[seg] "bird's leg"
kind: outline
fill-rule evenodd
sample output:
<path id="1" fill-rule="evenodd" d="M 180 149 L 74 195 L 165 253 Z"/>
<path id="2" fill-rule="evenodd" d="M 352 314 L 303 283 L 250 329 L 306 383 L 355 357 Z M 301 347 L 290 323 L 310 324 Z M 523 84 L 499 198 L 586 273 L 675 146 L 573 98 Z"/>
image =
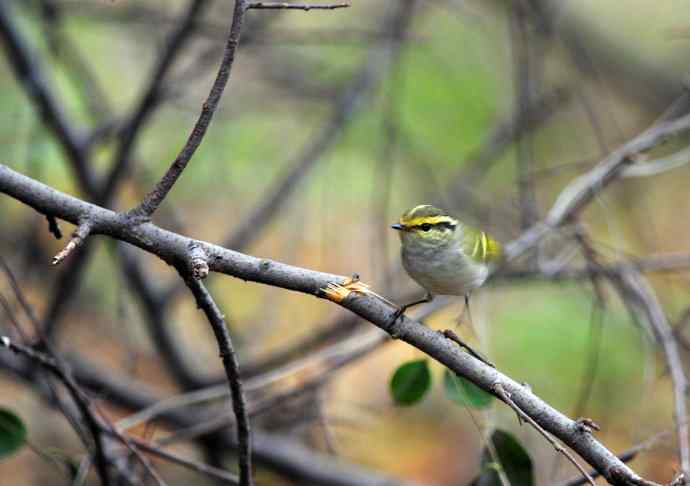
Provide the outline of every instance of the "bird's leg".
<path id="1" fill-rule="evenodd" d="M 462 321 L 465 315 L 465 313 L 467 313 L 470 324 L 474 323 L 473 322 L 470 309 L 470 295 L 469 293 L 464 295 L 464 306 L 459 317 L 458 318 L 458 325 L 462 324 Z"/>
<path id="2" fill-rule="evenodd" d="M 397 338 L 398 335 L 394 327 L 400 317 L 404 314 L 406 310 L 412 307 L 420 304 L 427 303 L 432 301 L 434 297 L 430 292 L 427 292 L 424 298 L 405 304 L 399 307 L 394 313 L 391 318 L 390 322 L 388 326 L 388 330 L 393 338 Z"/>

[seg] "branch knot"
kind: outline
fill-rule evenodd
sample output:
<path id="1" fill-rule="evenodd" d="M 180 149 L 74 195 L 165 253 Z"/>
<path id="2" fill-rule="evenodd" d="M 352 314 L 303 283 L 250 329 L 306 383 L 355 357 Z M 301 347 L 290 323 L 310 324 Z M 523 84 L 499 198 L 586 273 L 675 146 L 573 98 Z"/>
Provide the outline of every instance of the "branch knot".
<path id="1" fill-rule="evenodd" d="M 208 255 L 202 246 L 196 242 L 192 242 L 189 246 L 189 264 L 192 276 L 196 280 L 201 280 L 206 278 L 209 274 Z"/>

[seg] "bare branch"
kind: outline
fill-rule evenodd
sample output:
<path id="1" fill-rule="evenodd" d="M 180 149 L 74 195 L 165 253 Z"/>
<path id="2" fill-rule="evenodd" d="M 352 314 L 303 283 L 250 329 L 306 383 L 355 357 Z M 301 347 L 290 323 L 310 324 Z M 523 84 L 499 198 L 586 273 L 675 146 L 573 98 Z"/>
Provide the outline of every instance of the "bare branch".
<path id="1" fill-rule="evenodd" d="M 109 200 L 117 188 L 118 183 L 130 164 L 130 159 L 139 135 L 144 125 L 155 109 L 160 103 L 164 79 L 175 61 L 179 56 L 185 44 L 193 33 L 199 17 L 211 2 L 207 0 L 190 0 L 189 5 L 181 18 L 175 20 L 175 29 L 171 32 L 149 79 L 148 84 L 136 106 L 121 131 L 120 142 L 117 147 L 112 167 L 103 184 L 102 196 L 103 200 Z"/>
<path id="2" fill-rule="evenodd" d="M 101 480 L 105 486 L 111 484 L 110 477 L 108 470 L 109 460 L 105 451 L 104 443 L 99 425 L 89 400 L 66 370 L 61 367 L 56 361 L 28 347 L 12 342 L 9 337 L 3 336 L 0 339 L 3 346 L 14 352 L 22 355 L 46 368 L 51 372 L 66 386 L 80 411 L 84 419 L 88 425 L 93 437 L 95 449 L 96 464 Z"/>
<path id="3" fill-rule="evenodd" d="M 628 259 L 605 264 L 600 264 L 594 267 L 587 266 L 567 267 L 556 270 L 552 272 L 545 271 L 527 270 L 506 268 L 499 271 L 492 277 L 497 283 L 502 280 L 525 279 L 533 278 L 538 279 L 545 279 L 554 281 L 565 280 L 577 280 L 588 279 L 594 276 L 615 276 L 627 270 L 635 270 L 641 272 L 676 272 L 690 269 L 690 253 L 679 252 L 677 253 L 664 253 Z"/>
<path id="4" fill-rule="evenodd" d="M 623 172 L 622 176 L 627 178 L 638 177 L 646 177 L 658 175 L 674 169 L 686 166 L 690 161 L 690 147 L 687 147 L 675 153 L 663 158 L 641 162 L 633 166 L 627 167 Z"/>
<path id="5" fill-rule="evenodd" d="M 690 114 L 678 119 L 654 125 L 615 151 L 591 170 L 576 179 L 563 189 L 549 212 L 542 222 L 536 224 L 507 246 L 505 251 L 508 261 L 522 254 L 535 244 L 551 229 L 566 223 L 582 209 L 608 185 L 619 177 L 626 167 L 634 163 L 634 157 L 638 154 L 654 147 L 667 138 L 686 131 L 690 129 Z"/>
<path id="6" fill-rule="evenodd" d="M 248 5 L 247 0 L 236 0 L 232 21 L 222 60 L 216 77 L 198 119 L 189 136 L 187 141 L 166 173 L 139 205 L 131 210 L 129 214 L 136 217 L 150 217 L 157 209 L 182 173 L 201 143 L 211 122 L 226 85 L 229 79 L 240 37 L 245 14 Z"/>
<path id="7" fill-rule="evenodd" d="M 280 9 L 301 10 L 305 11 L 316 10 L 332 10 L 351 7 L 349 3 L 318 4 L 277 2 L 252 2 L 248 5 L 247 9 L 272 9 L 276 10 Z"/>
<path id="8" fill-rule="evenodd" d="M 528 2 L 519 0 L 513 2 L 512 14 L 510 21 L 510 28 L 514 77 L 515 107 L 516 114 L 529 124 L 530 108 L 533 102 L 537 80 L 536 70 L 539 65 L 538 59 L 534 55 L 533 39 L 529 32 L 528 15 Z M 538 219 L 538 208 L 536 203 L 534 179 L 529 176 L 534 162 L 533 145 L 529 132 L 523 137 L 515 137 L 517 173 L 517 185 L 521 218 L 521 229 L 526 229 L 533 225 Z"/>
<path id="9" fill-rule="evenodd" d="M 204 312 L 214 332 L 218 345 L 221 359 L 225 369 L 232 399 L 232 407 L 236 418 L 239 449 L 240 486 L 249 486 L 253 485 L 251 459 L 251 440 L 250 427 L 242 385 L 240 378 L 239 367 L 229 334 L 226 327 L 225 320 L 219 308 L 200 280 L 196 279 L 185 273 L 181 274 L 196 299 L 198 307 Z"/>
<path id="10" fill-rule="evenodd" d="M 303 359 L 283 366 L 245 382 L 245 389 L 249 397 L 247 408 L 250 418 L 273 410 L 290 400 L 300 397 L 323 386 L 336 371 L 389 342 L 385 334 L 373 330 L 342 342 L 334 344 Z M 202 403 L 227 397 L 227 390 L 225 386 L 215 386 L 192 392 L 166 400 L 125 419 L 119 425 L 128 427 L 174 409 Z M 169 436 L 159 439 L 159 443 L 169 444 L 184 439 L 194 438 L 236 423 L 231 416 L 219 415 L 208 421 L 200 421 L 191 427 L 175 432 Z M 270 389 L 282 381 L 286 381 L 277 392 Z"/>
<path id="11" fill-rule="evenodd" d="M 155 444 L 146 441 L 136 437 L 128 437 L 128 441 L 135 447 L 143 451 L 157 456 L 161 458 L 208 476 L 218 480 L 223 484 L 236 485 L 240 485 L 238 477 L 223 470 L 200 462 L 185 458 L 179 456 L 163 449 Z M 105 433 L 114 435 L 112 431 L 104 429 Z"/>
<path id="12" fill-rule="evenodd" d="M 52 261 L 52 265 L 57 265 L 70 255 L 73 251 L 80 247 L 88 237 L 91 231 L 91 225 L 90 221 L 86 220 L 84 222 L 79 224 L 65 248 L 55 255 Z"/>
<path id="13" fill-rule="evenodd" d="M 454 331 L 450 329 L 442 330 L 442 333 L 446 338 L 451 340 L 467 351 L 471 355 L 477 359 L 494 368 L 496 367 L 493 363 L 472 348 L 461 339 Z"/>
<path id="14" fill-rule="evenodd" d="M 90 189 L 87 193 L 96 188 L 96 182 L 89 170 L 87 157 L 82 148 L 82 138 L 78 131 L 68 120 L 63 108 L 58 102 L 49 88 L 45 75 L 31 54 L 25 41 L 16 29 L 15 24 L 11 19 L 10 8 L 8 2 L 0 2 L 0 37 L 3 41 L 0 45 L 6 52 L 10 66 L 18 80 L 23 85 L 28 96 L 34 103 L 41 114 L 41 119 L 55 135 L 68 157 L 73 163 L 73 168 L 81 186 Z"/>
<path id="15" fill-rule="evenodd" d="M 297 189 L 301 180 L 308 175 L 327 151 L 332 147 L 360 109 L 365 106 L 365 102 L 377 86 L 386 71 L 387 66 L 396 64 L 399 60 L 403 42 L 383 46 L 372 51 L 361 69 L 354 77 L 342 94 L 334 100 L 332 113 L 329 120 L 298 157 L 289 164 L 290 169 L 266 191 L 266 195 L 233 230 L 232 234 L 226 239 L 224 246 L 244 251 L 259 235 L 261 230 L 273 219 L 285 202 Z M 382 29 L 386 31 L 398 31 L 402 33 L 408 32 L 414 8 L 414 1 L 405 0 L 383 23 Z"/>
<path id="16" fill-rule="evenodd" d="M 623 462 L 627 463 L 631 461 L 636 458 L 642 448 L 636 447 L 629 450 L 616 456 Z M 589 480 L 581 475 L 580 476 L 575 477 L 560 484 L 560 486 L 580 486 L 586 484 Z M 595 470 L 588 471 L 589 476 L 594 479 L 600 476 L 599 472 Z"/>
<path id="17" fill-rule="evenodd" d="M 495 394 L 515 411 L 519 420 L 523 420 L 527 422 L 531 425 L 554 447 L 556 451 L 563 455 L 580 471 L 583 476 L 592 486 L 596 486 L 593 479 L 568 451 L 559 443 L 534 420 L 527 414 L 512 400 L 510 395 L 503 387 L 501 383 L 497 383 L 493 388 Z M 582 433 L 587 433 L 583 431 Z"/>
<path id="18" fill-rule="evenodd" d="M 49 232 L 57 239 L 61 239 L 62 237 L 62 233 L 60 229 L 57 221 L 54 216 L 48 215 L 46 215 L 49 227 Z"/>
<path id="19" fill-rule="evenodd" d="M 336 460 L 307 448 L 293 441 L 257 430 L 252 432 L 254 457 L 265 466 L 277 472 L 288 476 L 301 484 L 338 484 L 344 486 L 391 486 L 401 483 L 396 479 L 346 462 L 341 459 Z M 164 400 L 157 391 L 148 386 L 129 377 L 110 370 L 101 369 L 94 363 L 73 356 L 70 366 L 79 382 L 115 405 L 133 411 L 150 407 L 156 403 Z M 217 414 L 194 407 L 166 411 L 158 418 L 171 427 L 189 428 L 200 421 L 207 421 L 217 416 Z M 11 370 L 30 385 L 34 386 L 32 373 L 26 363 L 19 363 L 11 357 L 0 353 L 0 363 L 5 368 Z M 216 446 L 232 450 L 237 450 L 237 444 L 233 434 L 226 430 L 213 436 L 217 439 Z"/>
<path id="20" fill-rule="evenodd" d="M 120 261 L 120 268 L 128 283 L 128 288 L 133 298 L 137 300 L 147 324 L 147 329 L 152 341 L 156 343 L 160 354 L 173 379 L 184 389 L 195 389 L 209 383 L 210 379 L 195 370 L 187 360 L 181 345 L 177 340 L 169 321 L 171 315 L 169 301 L 163 297 L 163 291 L 148 276 L 134 249 L 124 244 L 118 244 L 117 251 Z M 224 381 L 224 377 L 218 376 L 218 382 Z M 184 283 L 181 288 L 185 288 Z"/>
<path id="21" fill-rule="evenodd" d="M 622 295 L 630 297 L 630 305 L 644 316 L 654 332 L 662 347 L 670 373 L 673 385 L 674 403 L 674 416 L 678 443 L 681 472 L 687 476 L 690 472 L 690 442 L 688 437 L 686 396 L 688 391 L 688 382 L 684 370 L 678 347 L 673 331 L 653 290 L 645 279 L 637 272 L 632 270 L 621 273 L 618 278 L 611 280 L 620 288 Z"/>

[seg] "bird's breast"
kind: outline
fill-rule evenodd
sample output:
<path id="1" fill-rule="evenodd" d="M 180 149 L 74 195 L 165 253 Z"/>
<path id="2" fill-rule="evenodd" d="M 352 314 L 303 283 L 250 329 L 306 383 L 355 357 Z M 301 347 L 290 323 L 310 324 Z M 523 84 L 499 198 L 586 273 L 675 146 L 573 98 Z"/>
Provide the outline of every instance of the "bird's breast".
<path id="1" fill-rule="evenodd" d="M 435 248 L 422 247 L 413 249 L 404 248 L 402 252 L 402 264 L 410 276 L 429 292 L 441 295 L 465 295 L 483 284 L 488 275 L 488 267 L 473 261 L 464 255 L 456 246 L 439 249 Z"/>

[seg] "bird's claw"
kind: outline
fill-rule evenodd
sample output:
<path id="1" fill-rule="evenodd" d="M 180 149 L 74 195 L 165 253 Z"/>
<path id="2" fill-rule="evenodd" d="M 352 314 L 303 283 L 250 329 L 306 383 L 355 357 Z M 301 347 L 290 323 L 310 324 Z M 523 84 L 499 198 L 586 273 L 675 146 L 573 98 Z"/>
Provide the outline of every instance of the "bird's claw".
<path id="1" fill-rule="evenodd" d="M 392 315 L 387 326 L 387 330 L 393 339 L 398 339 L 400 336 L 399 332 L 397 328 L 398 321 L 403 315 L 405 310 L 404 306 L 398 307 Z"/>

